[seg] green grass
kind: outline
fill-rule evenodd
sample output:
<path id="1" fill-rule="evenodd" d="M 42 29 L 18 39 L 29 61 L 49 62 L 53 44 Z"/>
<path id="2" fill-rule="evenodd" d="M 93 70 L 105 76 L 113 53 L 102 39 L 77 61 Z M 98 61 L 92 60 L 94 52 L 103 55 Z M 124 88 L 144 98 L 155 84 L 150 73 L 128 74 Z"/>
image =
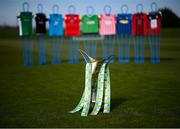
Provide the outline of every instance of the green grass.
<path id="1" fill-rule="evenodd" d="M 69 64 L 66 62 L 67 58 L 65 45 L 63 52 L 63 63 L 59 65 L 51 65 L 50 63 L 46 65 L 38 65 L 37 42 L 35 45 L 35 61 L 33 67 L 22 67 L 22 52 L 19 41 L 16 37 L 11 39 L 11 37 L 1 37 L 0 44 L 0 123 L 0 127 L 80 127 L 180 127 L 180 44 L 179 29 L 167 29 L 163 31 L 161 43 L 161 63 L 154 65 L 150 63 L 148 55 L 149 51 L 146 52 L 146 58 L 147 60 L 145 64 L 135 64 L 132 62 L 129 64 L 122 64 L 116 63 L 110 64 L 111 80 L 112 99 L 111 114 L 104 114 L 101 112 L 96 116 L 81 117 L 80 113 L 70 114 L 67 112 L 74 108 L 80 99 L 84 88 L 84 69 L 85 65 L 83 61 L 78 64 Z M 50 51 L 48 48 L 48 62 L 50 62 Z M 130 55 L 133 57 L 133 50 Z"/>

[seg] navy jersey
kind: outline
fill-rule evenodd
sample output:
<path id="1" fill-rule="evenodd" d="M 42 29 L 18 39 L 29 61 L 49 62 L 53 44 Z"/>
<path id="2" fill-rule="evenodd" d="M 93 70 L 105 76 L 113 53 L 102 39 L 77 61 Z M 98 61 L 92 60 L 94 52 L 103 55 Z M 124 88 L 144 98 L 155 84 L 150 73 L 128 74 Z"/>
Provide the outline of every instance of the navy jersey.
<path id="1" fill-rule="evenodd" d="M 132 14 L 118 14 L 117 17 L 117 33 L 120 34 L 132 34 Z"/>
<path id="2" fill-rule="evenodd" d="M 63 34 L 63 18 L 61 14 L 50 14 L 49 25 L 49 35 L 52 36 L 62 36 Z"/>
<path id="3" fill-rule="evenodd" d="M 46 32 L 46 21 L 49 19 L 47 19 L 45 14 L 43 13 L 37 13 L 35 18 L 36 24 L 36 33 L 41 34 L 47 33 Z"/>

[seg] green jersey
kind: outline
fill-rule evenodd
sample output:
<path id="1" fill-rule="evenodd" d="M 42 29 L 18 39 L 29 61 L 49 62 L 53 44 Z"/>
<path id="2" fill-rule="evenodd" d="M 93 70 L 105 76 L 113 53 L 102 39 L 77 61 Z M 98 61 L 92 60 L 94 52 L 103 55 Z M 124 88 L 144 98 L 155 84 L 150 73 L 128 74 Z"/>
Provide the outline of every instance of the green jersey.
<path id="1" fill-rule="evenodd" d="M 99 31 L 99 19 L 97 15 L 90 16 L 84 15 L 82 18 L 82 33 L 98 33 Z"/>
<path id="2" fill-rule="evenodd" d="M 19 23 L 19 35 L 22 36 L 31 36 L 32 34 L 32 20 L 33 16 L 31 12 L 21 12 L 19 16 L 18 15 Z"/>

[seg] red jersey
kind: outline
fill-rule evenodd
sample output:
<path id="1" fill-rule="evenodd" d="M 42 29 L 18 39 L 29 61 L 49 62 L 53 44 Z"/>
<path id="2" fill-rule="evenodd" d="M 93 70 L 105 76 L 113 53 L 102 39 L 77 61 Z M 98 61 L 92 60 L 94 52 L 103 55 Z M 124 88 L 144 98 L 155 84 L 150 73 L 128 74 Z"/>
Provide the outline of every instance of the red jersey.
<path id="1" fill-rule="evenodd" d="M 149 35 L 158 34 L 159 35 L 161 31 L 161 23 L 162 17 L 160 12 L 151 12 L 150 14 L 149 12 L 148 19 L 148 33 Z"/>
<path id="2" fill-rule="evenodd" d="M 80 19 L 79 15 L 75 14 L 74 15 L 70 14 L 66 14 L 68 15 L 65 15 L 65 35 L 68 36 L 79 36 L 80 34 L 80 23 L 81 19 Z"/>
<path id="3" fill-rule="evenodd" d="M 133 35 L 146 35 L 147 33 L 147 21 L 148 23 L 147 18 L 147 14 L 143 13 L 135 13 L 137 14 L 133 14 L 132 23 L 132 29 Z"/>

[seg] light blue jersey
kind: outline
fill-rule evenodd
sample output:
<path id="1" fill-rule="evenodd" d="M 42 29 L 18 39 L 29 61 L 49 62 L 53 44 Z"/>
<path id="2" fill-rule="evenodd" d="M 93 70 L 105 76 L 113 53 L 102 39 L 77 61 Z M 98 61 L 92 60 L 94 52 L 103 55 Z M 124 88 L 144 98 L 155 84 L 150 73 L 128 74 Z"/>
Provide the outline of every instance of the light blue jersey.
<path id="1" fill-rule="evenodd" d="M 63 34 L 63 18 L 61 14 L 50 14 L 49 25 L 49 35 L 52 36 L 62 36 Z"/>

